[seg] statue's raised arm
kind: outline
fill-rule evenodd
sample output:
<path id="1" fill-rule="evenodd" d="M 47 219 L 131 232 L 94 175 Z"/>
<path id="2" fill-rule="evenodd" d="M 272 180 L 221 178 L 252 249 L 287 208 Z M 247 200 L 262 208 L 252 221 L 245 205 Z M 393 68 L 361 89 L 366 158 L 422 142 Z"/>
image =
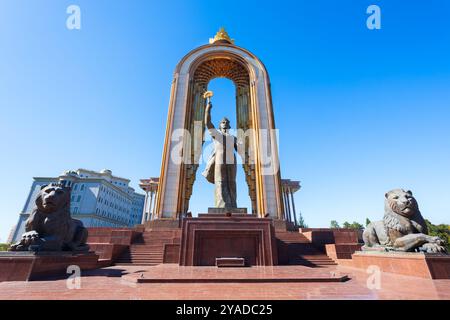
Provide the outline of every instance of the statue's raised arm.
<path id="1" fill-rule="evenodd" d="M 206 107 L 205 114 L 205 123 L 207 128 L 210 129 L 215 129 L 215 128 L 211 121 L 211 113 L 212 103 L 210 102 L 208 102 Z"/>
<path id="2" fill-rule="evenodd" d="M 210 134 L 213 138 L 216 138 L 218 133 L 211 120 L 211 113 L 212 103 L 210 102 L 208 102 L 205 111 L 205 124 Z"/>

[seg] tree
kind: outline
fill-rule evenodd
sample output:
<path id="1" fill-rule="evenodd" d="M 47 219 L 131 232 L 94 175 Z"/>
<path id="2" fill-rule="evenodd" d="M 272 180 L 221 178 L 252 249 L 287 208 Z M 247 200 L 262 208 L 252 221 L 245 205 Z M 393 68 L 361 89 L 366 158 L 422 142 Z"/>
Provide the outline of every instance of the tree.
<path id="1" fill-rule="evenodd" d="M 330 228 L 340 228 L 340 227 L 337 221 L 333 220 L 330 222 Z"/>
<path id="2" fill-rule="evenodd" d="M 354 221 L 353 223 L 350 223 L 346 221 L 343 224 L 343 228 L 350 229 L 354 229 L 359 230 L 364 229 L 363 225 L 359 223 Z"/>
<path id="3" fill-rule="evenodd" d="M 371 222 L 368 217 L 367 219 L 366 217 L 366 226 L 368 226 Z"/>
<path id="4" fill-rule="evenodd" d="M 354 221 L 350 226 L 351 229 L 355 229 L 360 230 L 364 229 L 364 226 L 363 225 L 359 223 Z"/>
<path id="5" fill-rule="evenodd" d="M 298 223 L 297 223 L 300 228 L 308 228 L 308 226 L 305 222 L 301 212 L 299 212 Z"/>

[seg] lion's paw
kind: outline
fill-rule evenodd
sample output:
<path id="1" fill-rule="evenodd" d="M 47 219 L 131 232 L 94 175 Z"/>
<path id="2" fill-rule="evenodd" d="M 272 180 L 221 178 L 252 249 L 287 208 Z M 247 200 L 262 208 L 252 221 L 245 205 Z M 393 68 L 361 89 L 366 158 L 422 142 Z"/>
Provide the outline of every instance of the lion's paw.
<path id="1" fill-rule="evenodd" d="M 22 237 L 20 244 L 21 244 L 24 246 L 28 246 L 34 244 L 39 238 L 39 234 L 35 231 L 30 231 L 23 234 Z"/>
<path id="2" fill-rule="evenodd" d="M 439 237 L 438 236 L 434 236 L 433 238 L 432 236 L 432 241 L 430 242 L 437 244 L 441 246 L 444 246 L 445 244 L 443 240 Z"/>
<path id="3" fill-rule="evenodd" d="M 444 253 L 446 252 L 446 248 L 444 246 L 437 243 L 426 243 L 420 247 L 420 250 L 429 253 Z M 441 242 L 443 241 L 439 239 Z"/>

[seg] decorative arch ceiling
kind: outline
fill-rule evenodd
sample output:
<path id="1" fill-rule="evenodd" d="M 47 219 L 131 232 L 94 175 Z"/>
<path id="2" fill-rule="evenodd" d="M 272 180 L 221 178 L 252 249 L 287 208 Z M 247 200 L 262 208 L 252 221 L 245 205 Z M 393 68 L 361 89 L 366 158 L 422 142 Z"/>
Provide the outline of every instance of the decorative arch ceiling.
<path id="1" fill-rule="evenodd" d="M 249 85 L 249 77 L 248 72 L 243 65 L 235 61 L 229 59 L 223 58 L 208 60 L 202 63 L 196 70 L 194 74 L 194 78 L 196 83 L 206 86 L 209 82 L 211 80 L 215 78 L 227 78 L 233 81 L 237 87 L 243 87 Z"/>

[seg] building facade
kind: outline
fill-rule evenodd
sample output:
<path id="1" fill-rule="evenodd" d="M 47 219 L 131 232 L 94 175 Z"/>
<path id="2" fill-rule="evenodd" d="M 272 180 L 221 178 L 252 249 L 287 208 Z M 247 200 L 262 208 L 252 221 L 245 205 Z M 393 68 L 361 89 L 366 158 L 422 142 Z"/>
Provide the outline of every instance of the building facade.
<path id="1" fill-rule="evenodd" d="M 12 237 L 13 242 L 17 241 L 25 231 L 25 222 L 35 206 L 35 200 L 38 193 L 42 186 L 54 182 L 65 181 L 66 185 L 71 187 L 71 204 L 70 211 L 73 218 L 81 220 L 86 227 L 115 227 L 119 228 L 128 227 L 132 227 L 141 223 L 144 206 L 145 196 L 137 193 L 129 184 L 130 180 L 124 178 L 113 176 L 111 170 L 103 170 L 99 172 L 83 169 L 79 169 L 75 171 L 66 171 L 58 177 L 35 177 L 23 209 L 20 215 Z"/>

